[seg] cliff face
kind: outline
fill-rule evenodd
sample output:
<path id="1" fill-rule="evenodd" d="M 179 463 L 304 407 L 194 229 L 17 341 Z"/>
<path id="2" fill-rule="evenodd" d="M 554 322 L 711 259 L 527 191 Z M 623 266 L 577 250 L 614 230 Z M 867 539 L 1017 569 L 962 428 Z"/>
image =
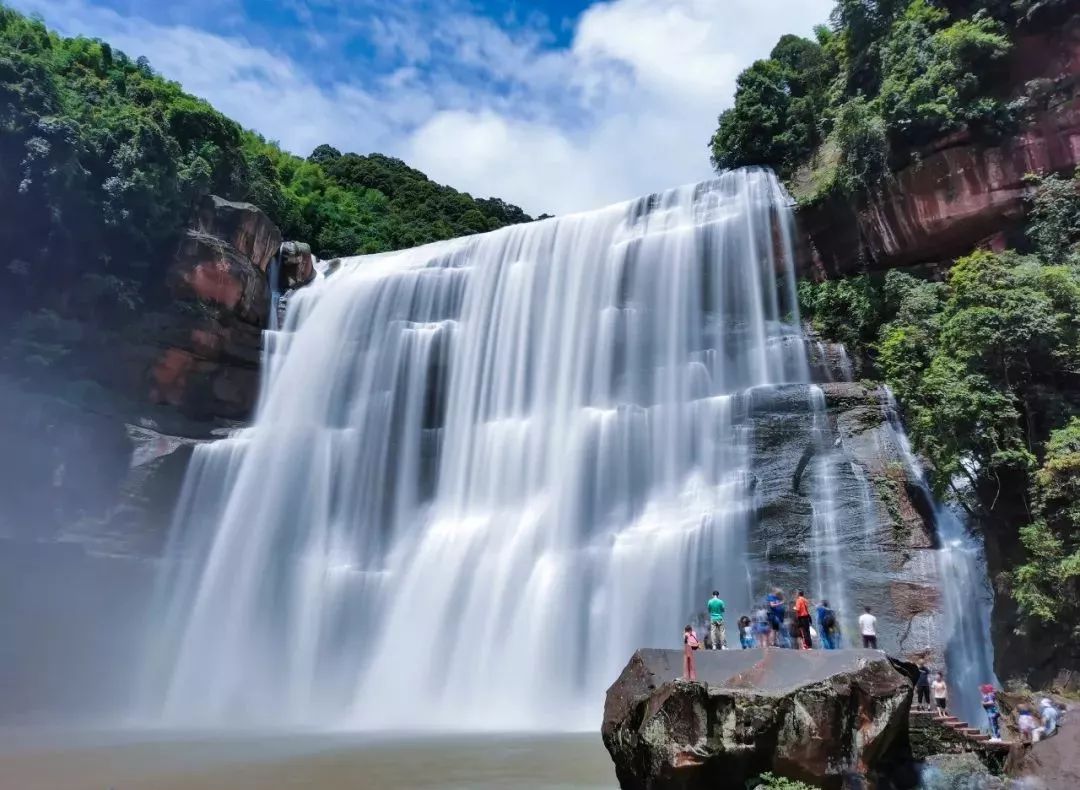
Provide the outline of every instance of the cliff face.
<path id="1" fill-rule="evenodd" d="M 1072 171 L 1080 162 L 1080 17 L 1075 17 L 1059 29 L 1019 38 L 1012 53 L 1010 67 L 1013 96 L 1024 95 L 1029 115 L 1014 134 L 990 146 L 964 133 L 950 136 L 918 154 L 916 162 L 895 174 L 876 192 L 853 202 L 841 197 L 799 209 L 799 221 L 807 243 L 801 259 L 802 272 L 816 279 L 845 276 L 869 269 L 883 269 L 954 258 L 982 245 L 1002 247 L 1025 214 L 1026 174 Z"/>
<path id="2" fill-rule="evenodd" d="M 106 336 L 97 325 L 88 325 L 83 333 L 103 339 L 93 347 L 72 347 L 68 377 L 57 374 L 31 390 L 13 378 L 0 378 L 0 427 L 9 448 L 0 461 L 0 474 L 13 492 L 0 503 L 0 535 L 28 536 L 38 539 L 59 533 L 83 543 L 105 544 L 109 551 L 153 551 L 168 522 L 193 445 L 221 433 L 253 412 L 259 388 L 262 334 L 270 319 L 269 265 L 282 247 L 281 233 L 271 220 L 255 206 L 208 196 L 202 200 L 171 257 L 146 273 L 146 288 L 166 296 L 142 310 L 136 322 Z M 287 243 L 289 254 L 281 263 L 280 288 L 301 287 L 314 276 L 310 251 L 305 244 Z M 100 325 L 110 326 L 111 316 L 100 315 Z M 87 389 L 94 400 L 79 397 Z"/>

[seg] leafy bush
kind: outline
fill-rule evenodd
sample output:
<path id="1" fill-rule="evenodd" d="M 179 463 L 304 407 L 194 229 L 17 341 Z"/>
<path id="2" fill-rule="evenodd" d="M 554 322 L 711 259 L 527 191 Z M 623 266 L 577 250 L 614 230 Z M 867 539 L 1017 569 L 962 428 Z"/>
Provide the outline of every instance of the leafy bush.
<path id="1" fill-rule="evenodd" d="M 756 785 L 757 790 L 816 790 L 815 786 L 796 780 L 775 775 L 770 772 L 766 772 L 760 776 Z"/>

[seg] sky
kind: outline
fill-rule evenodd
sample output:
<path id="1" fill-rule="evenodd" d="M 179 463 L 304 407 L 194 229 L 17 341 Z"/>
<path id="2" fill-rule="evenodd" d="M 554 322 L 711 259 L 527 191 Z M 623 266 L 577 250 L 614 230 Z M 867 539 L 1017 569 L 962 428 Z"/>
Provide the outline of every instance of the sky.
<path id="1" fill-rule="evenodd" d="M 4 0 L 16 9 L 41 16 L 58 33 L 102 38 L 132 57 L 147 56 L 156 70 L 246 126 L 304 157 L 321 142 L 355 153 L 380 152 L 399 157 L 436 180 L 480 197 L 497 196 L 537 214 L 584 210 L 709 177 L 708 143 L 719 113 L 732 103 L 736 75 L 755 59 L 765 57 L 783 33 L 811 34 L 813 26 L 826 21 L 834 0 L 352 0 Z"/>

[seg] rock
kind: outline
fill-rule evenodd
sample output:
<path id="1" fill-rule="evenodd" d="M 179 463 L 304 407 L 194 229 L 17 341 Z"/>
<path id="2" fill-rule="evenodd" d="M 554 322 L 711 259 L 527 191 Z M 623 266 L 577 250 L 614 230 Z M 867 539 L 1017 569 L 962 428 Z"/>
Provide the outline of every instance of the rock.
<path id="1" fill-rule="evenodd" d="M 1007 786 L 1006 781 L 991 773 L 978 757 L 970 752 L 957 754 L 936 754 L 926 759 L 921 772 L 921 789 L 926 790 L 1004 790 Z"/>
<path id="2" fill-rule="evenodd" d="M 918 161 L 895 174 L 875 193 L 855 202 L 845 197 L 803 207 L 798 212 L 799 225 L 807 241 L 799 260 L 804 274 L 820 279 L 856 274 L 867 269 L 883 269 L 956 258 L 979 246 L 1003 246 L 1025 214 L 1029 186 L 1024 179 L 1028 173 L 1071 172 L 1080 162 L 1080 99 L 1074 82 L 1080 71 L 1080 17 L 1075 17 L 1052 30 L 1020 36 L 1011 56 L 1009 93 L 1032 95 L 1034 82 L 1046 81 L 1050 97 L 1035 106 L 1020 131 L 996 145 L 981 144 L 965 132 L 946 137 L 917 155 Z"/>
<path id="3" fill-rule="evenodd" d="M 844 545 L 844 601 L 829 593 L 830 602 L 849 641 L 857 634 L 855 618 L 867 604 L 877 616 L 881 647 L 911 660 L 927 660 L 941 666 L 944 652 L 939 627 L 941 608 L 931 513 L 919 501 L 920 487 L 908 477 L 901 449 L 887 421 L 888 399 L 882 390 L 851 382 L 836 382 L 813 386 L 801 385 L 754 389 L 748 407 L 751 430 L 751 473 L 756 481 L 757 525 L 751 534 L 752 576 L 788 591 L 814 581 L 813 537 L 815 522 L 815 500 L 821 507 L 826 494 L 814 470 L 824 460 L 831 482 L 835 542 Z M 814 436 L 814 414 L 807 404 L 814 398 L 823 429 L 796 490 L 795 475 L 808 450 L 808 437 Z"/>
<path id="4" fill-rule="evenodd" d="M 215 195 L 207 195 L 199 204 L 194 229 L 203 235 L 219 239 L 249 261 L 259 270 L 265 271 L 270 259 L 278 250 L 282 241 L 280 231 L 264 212 L 252 204 L 229 201 Z"/>
<path id="5" fill-rule="evenodd" d="M 767 771 L 829 789 L 850 786 L 907 757 L 907 722 L 913 687 L 914 667 L 891 660 L 883 652 L 862 650 L 802 651 L 771 649 L 700 651 L 696 658 L 699 683 L 681 681 L 682 651 L 638 650 L 607 693 L 602 734 L 623 789 L 743 787 L 749 779 Z"/>
<path id="6" fill-rule="evenodd" d="M 253 206 L 209 196 L 200 203 L 194 228 L 187 230 L 168 269 L 167 283 L 174 297 L 169 311 L 145 331 L 165 348 L 157 353 L 148 373 L 150 402 L 171 405 L 194 420 L 246 419 L 254 408 L 260 379 L 261 333 L 269 325 L 270 293 L 265 268 L 280 245 L 280 232 L 261 211 Z M 303 245 L 297 245 L 297 266 L 303 266 Z"/>
<path id="7" fill-rule="evenodd" d="M 281 264 L 279 289 L 285 291 L 301 287 L 312 281 L 316 275 L 311 250 L 309 244 L 292 241 L 285 241 L 281 247 Z"/>

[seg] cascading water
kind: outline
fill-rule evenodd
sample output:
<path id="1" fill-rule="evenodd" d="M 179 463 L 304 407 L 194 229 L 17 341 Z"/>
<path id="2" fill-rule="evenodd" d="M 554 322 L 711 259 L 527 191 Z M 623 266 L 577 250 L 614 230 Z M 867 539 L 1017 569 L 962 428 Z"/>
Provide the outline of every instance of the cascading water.
<path id="1" fill-rule="evenodd" d="M 171 723 L 284 723 L 479 728 L 593 728 L 607 686 L 636 647 L 672 645 L 714 585 L 725 591 L 731 613 L 746 611 L 768 583 L 768 567 L 753 591 L 747 545 L 755 504 L 750 468 L 750 402 L 766 387 L 810 380 L 795 300 L 790 203 L 773 175 L 763 171 L 734 171 L 709 182 L 602 209 L 390 254 L 347 260 L 338 273 L 292 295 L 283 331 L 271 334 L 262 398 L 254 427 L 195 451 L 167 553 L 147 696 Z M 841 579 L 834 542 L 808 572 Z"/>
<path id="2" fill-rule="evenodd" d="M 910 479 L 919 481 L 927 502 L 932 503 L 935 523 L 940 545 L 936 553 L 944 603 L 944 643 L 951 712 L 963 718 L 976 727 L 987 727 L 978 688 L 985 683 L 998 684 L 993 666 L 994 660 L 990 626 L 990 614 L 993 603 L 993 594 L 989 584 L 981 542 L 966 529 L 965 524 L 952 509 L 934 498 L 917 457 L 913 453 L 891 395 L 887 407 L 887 416 L 909 471 Z"/>

